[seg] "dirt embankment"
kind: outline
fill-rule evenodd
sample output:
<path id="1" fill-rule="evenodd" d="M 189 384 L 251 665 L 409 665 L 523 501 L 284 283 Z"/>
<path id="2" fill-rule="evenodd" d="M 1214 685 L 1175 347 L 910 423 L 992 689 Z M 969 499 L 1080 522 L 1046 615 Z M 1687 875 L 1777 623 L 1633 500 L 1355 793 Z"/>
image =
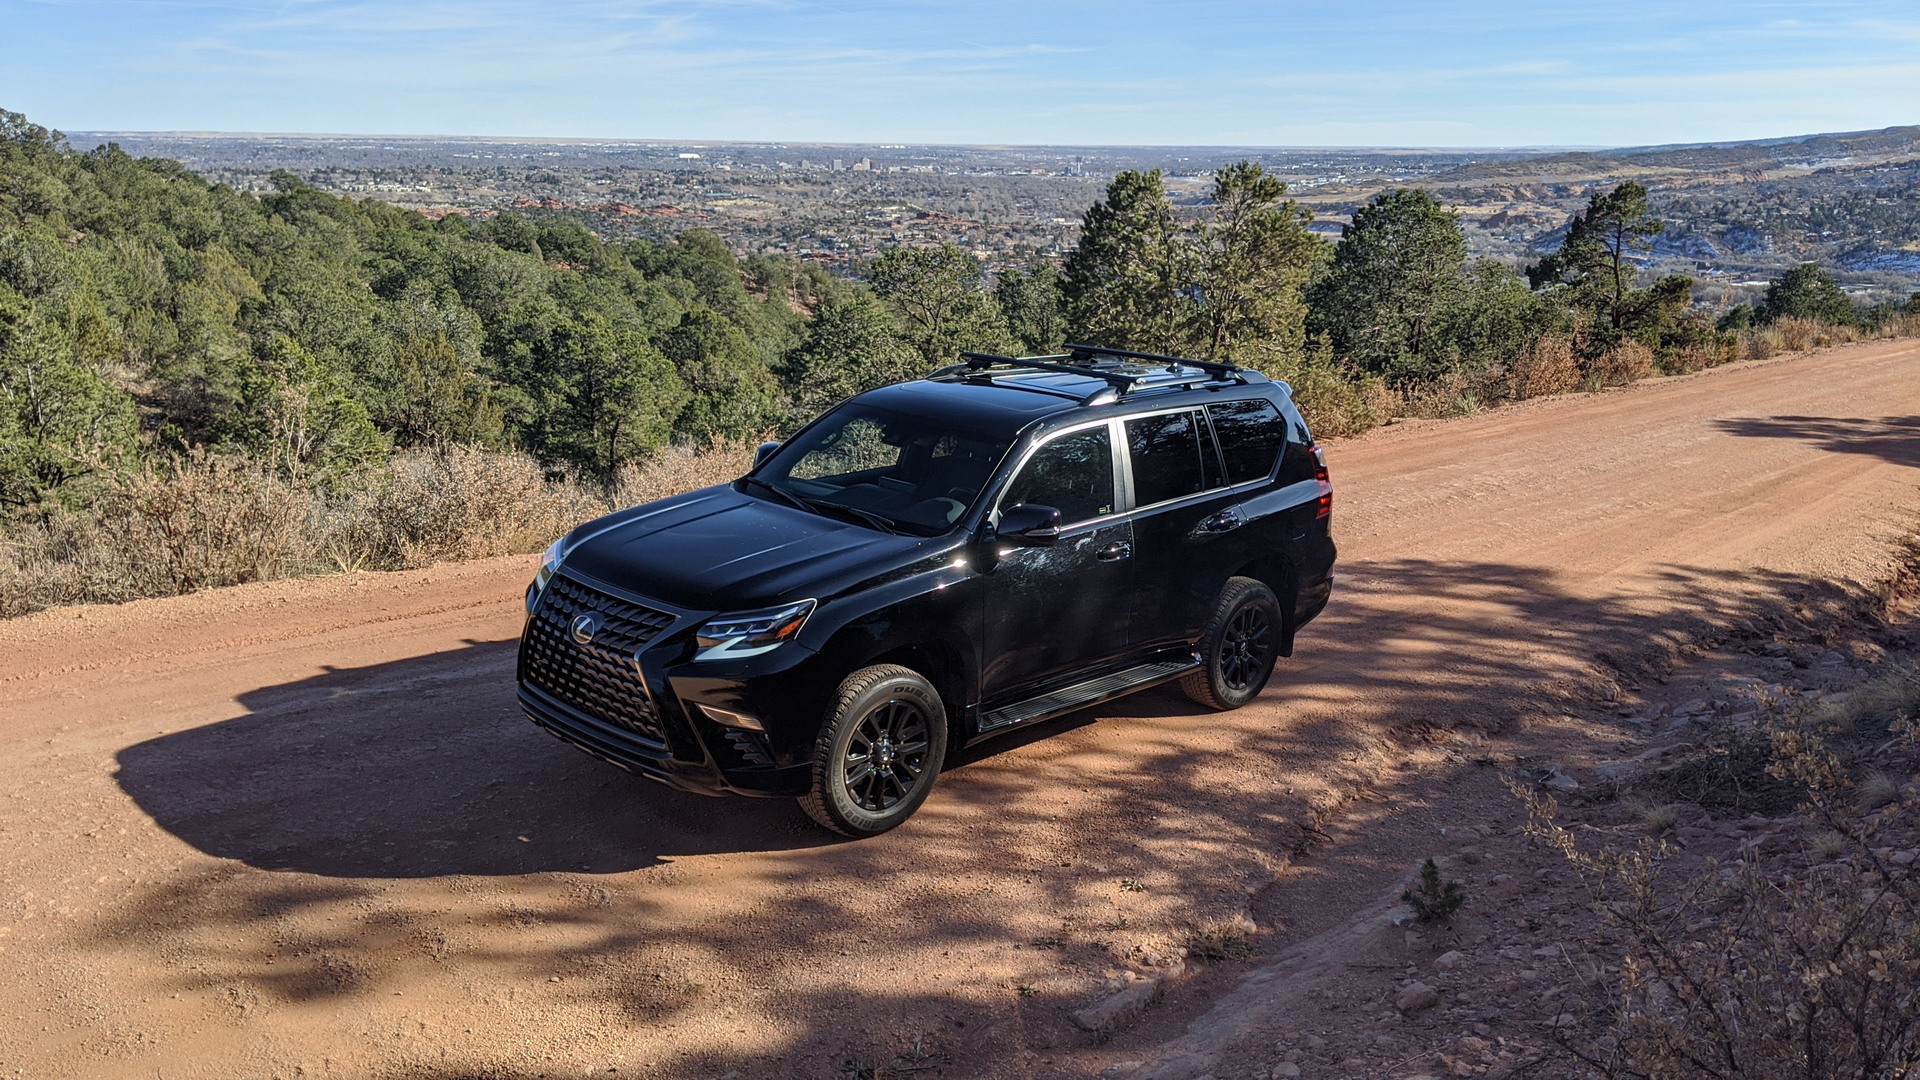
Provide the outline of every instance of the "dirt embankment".
<path id="1" fill-rule="evenodd" d="M 1920 500 L 1920 347 L 1890 342 L 1726 368 L 1592 396 L 1541 400 L 1460 421 L 1401 424 L 1331 448 L 1343 565 L 1337 599 L 1259 703 L 1232 714 L 1202 714 L 1171 694 L 1143 694 L 969 756 L 907 828 L 863 844 L 829 842 L 789 804 L 699 800 L 631 780 L 546 737 L 514 713 L 510 670 L 529 558 L 510 558 L 410 572 L 275 583 L 124 606 L 54 610 L 0 625 L 0 788 L 9 811 L 0 822 L 0 1075 L 45 1076 L 843 1076 L 917 1067 L 945 1076 L 1080 1076 L 1147 1055 L 1222 997 L 1257 957 L 1216 962 L 1173 982 L 1134 1028 L 1110 1039 L 1081 1031 L 1070 1018 L 1116 979 L 1153 977 L 1199 927 L 1253 918 L 1253 950 L 1271 952 L 1340 923 L 1437 846 L 1440 829 L 1513 827 L 1518 809 L 1483 799 L 1480 758 L 1612 754 L 1626 733 L 1596 700 L 1652 692 L 1685 661 L 1701 625 L 1736 627 L 1877 579 Z M 1321 1011 L 1329 1025 L 1368 1022 L 1358 1000 Z"/>

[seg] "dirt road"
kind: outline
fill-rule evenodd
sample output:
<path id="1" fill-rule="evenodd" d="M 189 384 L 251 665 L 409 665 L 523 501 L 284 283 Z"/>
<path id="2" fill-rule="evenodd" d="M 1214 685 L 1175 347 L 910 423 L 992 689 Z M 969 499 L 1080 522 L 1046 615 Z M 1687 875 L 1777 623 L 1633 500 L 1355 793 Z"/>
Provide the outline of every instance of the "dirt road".
<path id="1" fill-rule="evenodd" d="M 1330 447 L 1343 571 L 1334 602 L 1260 701 L 1234 714 L 1205 714 L 1169 692 L 1140 695 L 975 754 L 954 768 L 910 826 L 867 843 L 830 842 L 789 803 L 699 799 L 633 780 L 551 739 L 517 715 L 510 670 L 529 558 L 255 586 L 112 608 L 57 609 L 0 626 L 0 1077 L 491 1076 L 839 1077 L 869 1066 L 936 1064 L 945 1076 L 1081 1076 L 1102 1060 L 1068 1018 L 1113 973 L 1170 951 L 1193 925 L 1247 911 L 1306 841 L 1347 821 L 1353 791 L 1394 775 L 1410 812 L 1445 825 L 1446 758 L 1409 743 L 1406 732 L 1463 726 L 1491 731 L 1648 676 L 1692 619 L 1731 621 L 1830 579 L 1871 581 L 1920 502 L 1920 345 L 1877 343 L 1520 406 L 1457 421 L 1402 424 Z M 1229 986 L 1227 970 L 1190 981 L 1147 1025 L 1172 1023 Z M 1399 873 L 1401 852 L 1356 853 L 1346 873 Z M 1324 919 L 1376 892 L 1325 888 Z"/>

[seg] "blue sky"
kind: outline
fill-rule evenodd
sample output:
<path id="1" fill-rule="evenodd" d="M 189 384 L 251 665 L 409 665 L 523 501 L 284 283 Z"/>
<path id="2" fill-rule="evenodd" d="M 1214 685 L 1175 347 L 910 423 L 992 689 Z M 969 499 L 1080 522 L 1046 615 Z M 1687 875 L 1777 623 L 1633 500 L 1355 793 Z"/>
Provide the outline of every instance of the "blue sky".
<path id="1" fill-rule="evenodd" d="M 1333 2 L 1000 0 L 957 3 L 777 0 L 481 0 L 384 3 L 337 0 L 0 0 L 0 105 L 64 130 L 203 130 L 877 142 L 1276 145 L 1625 145 L 1763 137 L 1920 123 L 1920 3 L 1910 0 L 1811 3 L 1506 0 Z"/>

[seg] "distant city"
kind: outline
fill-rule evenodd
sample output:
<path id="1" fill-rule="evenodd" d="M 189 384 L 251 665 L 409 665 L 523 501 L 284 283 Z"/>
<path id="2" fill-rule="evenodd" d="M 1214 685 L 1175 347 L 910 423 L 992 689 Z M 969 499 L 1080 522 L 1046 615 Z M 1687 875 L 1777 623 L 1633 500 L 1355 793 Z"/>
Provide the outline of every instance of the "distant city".
<path id="1" fill-rule="evenodd" d="M 1691 274 L 1708 288 L 1742 294 L 1793 261 L 1821 260 L 1857 295 L 1898 292 L 1920 282 L 1920 128 L 1718 145 L 1598 151 L 1541 148 L 1411 149 L 862 145 L 392 136 L 70 132 L 76 148 L 115 142 L 132 155 L 171 157 L 215 181 L 246 191 L 267 191 L 277 170 L 328 192 L 378 199 L 437 217 L 454 212 L 478 219 L 502 213 L 573 216 L 603 236 L 663 239 L 691 227 L 713 230 L 740 254 L 784 253 L 854 272 L 864 262 L 895 246 L 955 243 L 971 251 L 992 270 L 1057 257 L 1076 243 L 1081 216 L 1121 169 L 1160 169 L 1177 206 L 1204 217 L 1213 169 L 1244 158 L 1263 164 L 1315 215 L 1315 229 L 1336 235 L 1355 207 L 1379 191 L 1398 186 L 1427 187 L 1461 215 L 1474 254 L 1519 264 L 1555 247 L 1566 221 L 1595 188 L 1631 176 L 1651 189 L 1657 214 L 1671 223 L 1653 251 L 1649 268 Z"/>

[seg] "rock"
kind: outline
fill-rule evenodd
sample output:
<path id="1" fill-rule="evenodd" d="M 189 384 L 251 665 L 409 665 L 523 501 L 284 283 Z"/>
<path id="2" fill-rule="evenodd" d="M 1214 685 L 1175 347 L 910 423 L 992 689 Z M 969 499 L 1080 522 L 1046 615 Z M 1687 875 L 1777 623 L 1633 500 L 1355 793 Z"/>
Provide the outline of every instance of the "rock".
<path id="1" fill-rule="evenodd" d="M 1073 1021 L 1084 1030 L 1092 1032 L 1112 1032 L 1132 1022 L 1148 1007 L 1158 992 L 1158 983 L 1143 980 L 1118 991 L 1072 1014 Z"/>
<path id="2" fill-rule="evenodd" d="M 1547 775 L 1542 779 L 1541 783 L 1550 790 L 1569 792 L 1576 790 L 1580 787 L 1579 783 L 1572 777 L 1566 773 L 1564 766 L 1556 764 L 1548 767 L 1546 771 Z"/>
<path id="3" fill-rule="evenodd" d="M 1306 1047 L 1311 1050 L 1318 1050 L 1323 1049 L 1326 1045 L 1326 1040 L 1322 1037 L 1315 1035 L 1309 1035 L 1303 1042 Z"/>
<path id="4" fill-rule="evenodd" d="M 1896 852 L 1889 856 L 1887 861 L 1896 866 L 1910 866 L 1920 857 L 1920 853 L 1912 849 L 1904 849 Z"/>
<path id="5" fill-rule="evenodd" d="M 1631 779 L 1640 772 L 1638 764 L 1628 761 L 1602 763 L 1594 767 L 1591 771 L 1598 780 L 1619 785 Z"/>
<path id="6" fill-rule="evenodd" d="M 1511 880 L 1511 875 L 1504 873 L 1494 875 L 1490 880 L 1490 885 L 1501 885 Z"/>
<path id="7" fill-rule="evenodd" d="M 1298 1064 L 1290 1062 L 1282 1062 L 1273 1066 L 1270 1071 L 1270 1075 L 1278 1080 L 1282 1078 L 1289 1080 L 1296 1080 L 1303 1074 Z"/>
<path id="8" fill-rule="evenodd" d="M 1450 950 L 1434 960 L 1433 965 L 1435 969 L 1444 972 L 1452 971 L 1463 963 L 1466 959 L 1465 954 L 1457 950 Z"/>
<path id="9" fill-rule="evenodd" d="M 1396 1008 L 1403 1013 L 1413 1013 L 1439 1005 L 1440 997 L 1436 989 L 1422 982 L 1414 982 L 1401 990 L 1395 999 Z"/>
<path id="10" fill-rule="evenodd" d="M 1127 1061 L 1116 1063 L 1105 1068 L 1100 1075 L 1104 1077 L 1120 1077 L 1137 1070 L 1145 1063 L 1141 1061 Z"/>
<path id="11" fill-rule="evenodd" d="M 1464 848 L 1457 855 L 1459 861 L 1467 865 L 1476 865 L 1483 861 L 1483 855 L 1475 848 Z"/>
<path id="12" fill-rule="evenodd" d="M 1391 909 L 1383 916 L 1383 920 L 1388 924 L 1395 927 L 1404 927 L 1414 922 L 1417 917 L 1411 906 L 1404 905 L 1398 905 Z"/>

